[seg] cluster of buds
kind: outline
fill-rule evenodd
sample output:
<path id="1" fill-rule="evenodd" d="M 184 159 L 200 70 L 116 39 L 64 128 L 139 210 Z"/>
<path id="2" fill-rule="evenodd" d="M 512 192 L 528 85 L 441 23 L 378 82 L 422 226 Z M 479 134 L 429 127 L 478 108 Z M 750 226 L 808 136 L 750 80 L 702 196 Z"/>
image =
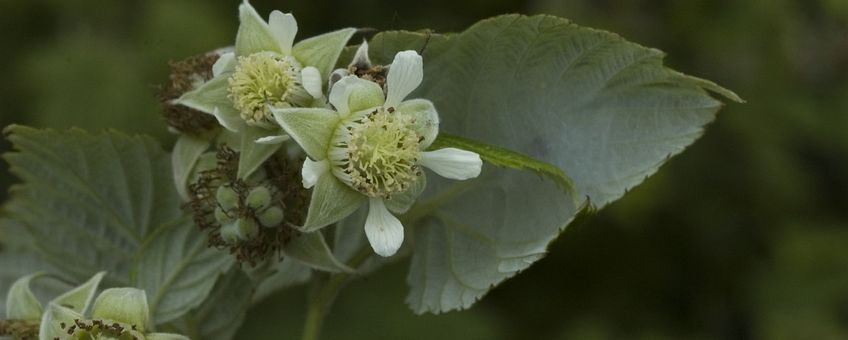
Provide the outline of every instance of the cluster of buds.
<path id="1" fill-rule="evenodd" d="M 204 169 L 205 164 L 200 164 L 194 181 L 189 187 L 191 199 L 189 203 L 195 223 L 203 230 L 208 233 L 210 246 L 229 250 L 239 262 L 246 262 L 254 265 L 278 253 L 297 232 L 292 226 L 301 222 L 305 213 L 305 208 L 308 198 L 304 189 L 300 187 L 297 170 L 286 157 L 273 157 L 265 162 L 263 166 L 246 179 L 240 179 L 237 175 L 239 153 L 223 144 L 216 153 L 207 154 L 207 159 L 215 160 L 205 162 L 213 164 L 210 168 Z"/>

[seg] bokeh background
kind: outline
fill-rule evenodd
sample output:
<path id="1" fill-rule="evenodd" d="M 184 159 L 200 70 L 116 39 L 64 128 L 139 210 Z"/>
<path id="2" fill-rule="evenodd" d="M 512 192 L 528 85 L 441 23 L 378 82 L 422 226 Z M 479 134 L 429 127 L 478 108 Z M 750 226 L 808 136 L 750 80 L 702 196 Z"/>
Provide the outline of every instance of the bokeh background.
<path id="1" fill-rule="evenodd" d="M 415 30 L 429 27 L 438 32 L 460 31 L 480 19 L 503 13 L 549 13 L 569 18 L 578 24 L 615 31 L 631 41 L 668 51 L 667 64 L 679 70 L 715 81 L 739 93 L 749 103 L 728 105 L 700 140 L 623 199 L 611 205 L 585 223 L 570 227 L 552 247 L 548 256 L 522 274 L 498 287 L 469 311 L 436 316 L 415 316 L 405 307 L 405 261 L 353 283 L 340 297 L 328 318 L 324 339 L 848 339 L 848 0 L 444 0 L 422 1 L 358 0 L 253 1 L 262 14 L 276 8 L 294 11 L 303 37 L 346 26 Z M 167 62 L 230 44 L 237 28 L 236 1 L 162 0 L 108 1 L 59 0 L 0 1 L 0 125 L 20 123 L 43 127 L 111 128 L 154 135 L 168 148 L 173 141 L 160 118 L 154 90 L 168 77 Z M 306 289 L 294 287 L 252 308 L 238 339 L 289 339 L 298 337 L 303 316 Z M 4 165 L 0 169 L 0 188 L 7 188 L 13 181 Z"/>

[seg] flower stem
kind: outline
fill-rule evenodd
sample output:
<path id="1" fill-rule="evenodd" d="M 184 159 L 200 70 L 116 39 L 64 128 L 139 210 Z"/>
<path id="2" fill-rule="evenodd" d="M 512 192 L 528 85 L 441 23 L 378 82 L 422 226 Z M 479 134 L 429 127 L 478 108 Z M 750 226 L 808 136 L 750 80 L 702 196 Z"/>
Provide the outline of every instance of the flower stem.
<path id="1" fill-rule="evenodd" d="M 324 318 L 332 305 L 339 291 L 354 277 L 354 273 L 336 273 L 313 280 L 310 290 L 308 299 L 308 303 L 302 336 L 301 340 L 318 340 L 319 338 Z M 363 264 L 371 255 L 371 251 L 370 247 L 364 247 L 349 261 L 348 265 L 352 268 L 357 268 Z"/>

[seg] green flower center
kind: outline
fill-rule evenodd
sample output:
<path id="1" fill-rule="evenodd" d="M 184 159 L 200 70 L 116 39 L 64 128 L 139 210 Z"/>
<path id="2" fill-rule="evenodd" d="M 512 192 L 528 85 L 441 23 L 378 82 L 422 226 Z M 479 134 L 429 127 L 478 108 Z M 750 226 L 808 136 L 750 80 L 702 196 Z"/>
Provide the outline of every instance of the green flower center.
<path id="1" fill-rule="evenodd" d="M 337 177 L 356 190 L 371 197 L 387 197 L 408 190 L 421 174 L 419 163 L 421 156 L 419 148 L 420 137 L 412 128 L 414 121 L 412 117 L 395 112 L 388 112 L 381 108 L 363 115 L 358 115 L 352 120 L 340 125 L 334 138 L 333 148 L 328 155 L 334 165 L 333 170 Z"/>
<path id="2" fill-rule="evenodd" d="M 273 117 L 267 105 L 278 107 L 307 106 L 312 98 L 302 86 L 300 79 L 301 66 L 293 57 L 276 55 L 272 53 L 257 53 L 239 57 L 235 71 L 229 79 L 228 95 L 243 119 L 251 125 L 267 126 Z"/>

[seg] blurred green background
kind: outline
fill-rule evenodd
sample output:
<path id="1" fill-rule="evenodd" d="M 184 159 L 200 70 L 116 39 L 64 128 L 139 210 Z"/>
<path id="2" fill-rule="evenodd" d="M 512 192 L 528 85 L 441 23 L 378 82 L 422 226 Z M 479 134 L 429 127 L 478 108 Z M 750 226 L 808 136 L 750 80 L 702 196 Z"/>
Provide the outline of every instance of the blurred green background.
<path id="1" fill-rule="evenodd" d="M 415 316 L 405 307 L 405 261 L 356 282 L 343 292 L 327 320 L 326 339 L 848 339 L 848 25 L 848 0 L 517 0 L 417 1 L 363 0 L 253 1 L 262 14 L 276 8 L 293 11 L 300 23 L 299 38 L 346 26 L 398 29 L 434 28 L 436 32 L 458 31 L 483 18 L 503 13 L 548 13 L 570 18 L 578 24 L 615 31 L 631 41 L 667 51 L 669 65 L 683 72 L 710 79 L 739 93 L 749 103 L 725 108 L 703 138 L 620 201 L 615 202 L 585 224 L 572 226 L 553 244 L 549 255 L 524 273 L 498 287 L 469 311 L 437 316 Z M 230 44 L 237 28 L 236 1 L 141 1 L 5 0 L 0 3 L 0 125 L 20 123 L 43 127 L 113 128 L 155 135 L 168 147 L 173 141 L 158 114 L 155 87 L 168 78 L 167 62 Z M 252 309 L 238 339 L 296 339 L 303 319 L 305 288 L 295 288 L 276 296 Z M 4 166 L 0 170 L 0 187 L 7 188 L 13 180 Z"/>

